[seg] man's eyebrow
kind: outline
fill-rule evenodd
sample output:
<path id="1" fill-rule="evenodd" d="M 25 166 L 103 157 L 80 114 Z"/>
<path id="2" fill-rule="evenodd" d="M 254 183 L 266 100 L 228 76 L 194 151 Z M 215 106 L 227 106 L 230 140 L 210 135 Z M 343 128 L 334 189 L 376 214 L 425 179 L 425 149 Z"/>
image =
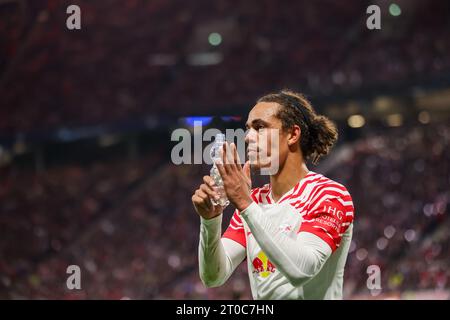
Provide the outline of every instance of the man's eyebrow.
<path id="1" fill-rule="evenodd" d="M 251 126 L 254 127 L 258 125 L 268 126 L 269 124 L 269 123 L 261 119 L 255 119 L 251 121 Z M 248 129 L 250 126 L 247 121 L 245 127 Z"/>

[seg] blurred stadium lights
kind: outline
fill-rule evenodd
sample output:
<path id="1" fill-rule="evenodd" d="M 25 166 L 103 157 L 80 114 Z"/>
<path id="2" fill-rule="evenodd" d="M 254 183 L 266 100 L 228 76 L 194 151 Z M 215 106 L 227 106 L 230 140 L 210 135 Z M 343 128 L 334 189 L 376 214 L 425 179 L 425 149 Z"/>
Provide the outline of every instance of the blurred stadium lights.
<path id="1" fill-rule="evenodd" d="M 403 118 L 402 114 L 401 114 L 395 113 L 397 114 L 391 114 L 387 116 L 386 120 L 388 125 L 392 127 L 397 127 L 402 125 L 403 123 Z"/>
<path id="2" fill-rule="evenodd" d="M 189 117 L 181 118 L 182 122 L 186 125 L 190 127 L 194 127 L 196 125 L 201 124 L 201 126 L 206 126 L 212 122 L 213 117 L 209 116 L 191 116 L 193 117 Z"/>
<path id="3" fill-rule="evenodd" d="M 423 124 L 427 124 L 429 123 L 431 119 L 430 114 L 428 111 L 421 111 L 418 116 L 418 121 Z"/>
<path id="4" fill-rule="evenodd" d="M 401 13 L 402 12 L 400 6 L 395 3 L 391 3 L 389 7 L 389 13 L 393 16 L 399 16 Z"/>
<path id="5" fill-rule="evenodd" d="M 391 239 L 395 234 L 396 230 L 394 226 L 391 225 L 387 226 L 384 230 L 384 234 L 386 238 Z"/>
<path id="6" fill-rule="evenodd" d="M 179 118 L 179 122 L 193 129 L 195 122 L 200 123 L 201 123 L 201 126 L 206 126 L 210 125 L 213 121 L 214 119 L 219 120 L 219 123 L 214 122 L 220 127 L 221 127 L 220 121 L 224 122 L 225 123 L 238 123 L 242 121 L 242 116 L 222 116 L 218 117 L 210 116 L 187 116 L 189 117 L 185 117 Z"/>
<path id="7" fill-rule="evenodd" d="M 234 17 L 224 18 L 220 18 L 201 22 L 196 25 L 189 39 L 187 39 L 187 52 L 191 53 L 202 52 L 209 52 L 211 49 L 211 45 L 215 47 L 219 45 L 224 46 L 231 46 L 239 42 L 241 31 Z M 227 39 L 226 43 L 221 41 L 226 38 Z"/>
<path id="8" fill-rule="evenodd" d="M 220 119 L 226 122 L 237 121 L 241 121 L 242 119 L 242 117 L 240 116 L 223 116 L 219 118 L 222 118 Z"/>
<path id="9" fill-rule="evenodd" d="M 424 205 L 423 210 L 424 215 L 428 217 L 432 216 L 434 211 L 433 212 L 434 207 L 433 209 L 433 204 L 428 203 Z"/>
<path id="10" fill-rule="evenodd" d="M 448 112 L 450 103 L 450 89 L 443 89 L 441 90 L 434 90 L 426 92 L 425 91 L 415 92 L 414 98 L 417 108 L 431 110 Z"/>
<path id="11" fill-rule="evenodd" d="M 412 229 L 408 229 L 406 232 L 405 230 L 404 237 L 407 242 L 411 242 L 415 240 L 416 238 L 416 234 L 415 230 Z"/>
<path id="12" fill-rule="evenodd" d="M 376 244 L 378 249 L 380 250 L 384 250 L 387 246 L 389 241 L 384 237 L 382 237 L 377 240 L 377 244 Z"/>
<path id="13" fill-rule="evenodd" d="M 382 114 L 391 113 L 394 111 L 401 111 L 404 104 L 402 100 L 400 98 L 392 96 L 379 96 L 374 99 L 373 103 L 374 111 L 379 114 Z"/>
<path id="14" fill-rule="evenodd" d="M 365 119 L 362 115 L 356 114 L 358 115 L 353 115 L 349 117 L 347 121 L 348 125 L 352 128 L 359 128 L 364 126 L 365 124 Z"/>
<path id="15" fill-rule="evenodd" d="M 361 248 L 356 251 L 356 258 L 360 261 L 362 261 L 366 259 L 368 255 L 368 251 L 365 248 Z"/>
<path id="16" fill-rule="evenodd" d="M 223 56 L 221 53 L 215 52 L 204 52 L 200 53 L 196 53 L 188 55 L 187 59 L 187 63 L 190 65 L 195 66 L 203 66 L 216 65 L 222 62 L 223 60 Z"/>
<path id="17" fill-rule="evenodd" d="M 212 33 L 210 33 L 208 37 L 208 42 L 213 46 L 219 46 L 222 42 L 222 37 L 220 33 L 214 32 Z"/>

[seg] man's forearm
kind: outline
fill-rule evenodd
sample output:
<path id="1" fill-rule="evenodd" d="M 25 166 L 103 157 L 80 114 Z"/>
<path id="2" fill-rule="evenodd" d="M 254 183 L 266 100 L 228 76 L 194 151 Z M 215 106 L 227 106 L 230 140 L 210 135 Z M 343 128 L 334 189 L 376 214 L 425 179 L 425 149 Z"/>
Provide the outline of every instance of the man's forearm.
<path id="1" fill-rule="evenodd" d="M 214 218 L 206 220 L 201 217 L 199 249 L 199 271 L 200 277 L 205 286 L 210 287 L 216 287 L 222 285 L 230 276 L 238 264 L 242 261 L 245 254 L 245 249 L 240 245 L 229 239 L 221 239 L 221 234 L 222 214 Z"/>
<path id="2" fill-rule="evenodd" d="M 283 275 L 285 275 L 294 286 L 298 286 L 304 284 L 318 273 L 332 252 L 330 247 L 320 238 L 312 234 L 304 232 L 300 233 L 295 240 L 291 238 L 279 231 L 278 225 L 273 225 L 272 220 L 266 217 L 263 211 L 254 201 L 251 205 L 241 212 L 241 216 L 246 222 L 250 230 L 261 248 Z"/>

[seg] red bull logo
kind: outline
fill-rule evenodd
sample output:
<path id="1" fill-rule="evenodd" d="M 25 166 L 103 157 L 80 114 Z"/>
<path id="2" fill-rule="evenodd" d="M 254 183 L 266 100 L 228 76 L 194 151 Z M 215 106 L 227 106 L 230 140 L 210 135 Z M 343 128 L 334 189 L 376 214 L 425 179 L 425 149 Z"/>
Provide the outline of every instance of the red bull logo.
<path id="1" fill-rule="evenodd" d="M 265 278 L 266 278 L 275 272 L 275 267 L 270 261 L 263 251 L 260 251 L 257 256 L 257 257 L 253 259 L 252 263 L 253 267 L 253 273 L 258 273 L 260 277 Z"/>

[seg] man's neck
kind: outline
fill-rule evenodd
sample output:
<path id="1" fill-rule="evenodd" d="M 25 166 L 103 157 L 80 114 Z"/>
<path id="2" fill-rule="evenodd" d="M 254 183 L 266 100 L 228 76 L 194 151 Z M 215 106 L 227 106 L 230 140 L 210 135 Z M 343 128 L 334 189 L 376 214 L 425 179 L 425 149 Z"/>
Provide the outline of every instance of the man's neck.
<path id="1" fill-rule="evenodd" d="M 270 178 L 272 196 L 275 201 L 277 201 L 286 193 L 291 189 L 302 179 L 306 176 L 309 170 L 308 169 L 303 161 L 303 159 L 300 154 L 293 154 L 287 158 L 283 166 L 276 175 L 272 175 Z"/>

